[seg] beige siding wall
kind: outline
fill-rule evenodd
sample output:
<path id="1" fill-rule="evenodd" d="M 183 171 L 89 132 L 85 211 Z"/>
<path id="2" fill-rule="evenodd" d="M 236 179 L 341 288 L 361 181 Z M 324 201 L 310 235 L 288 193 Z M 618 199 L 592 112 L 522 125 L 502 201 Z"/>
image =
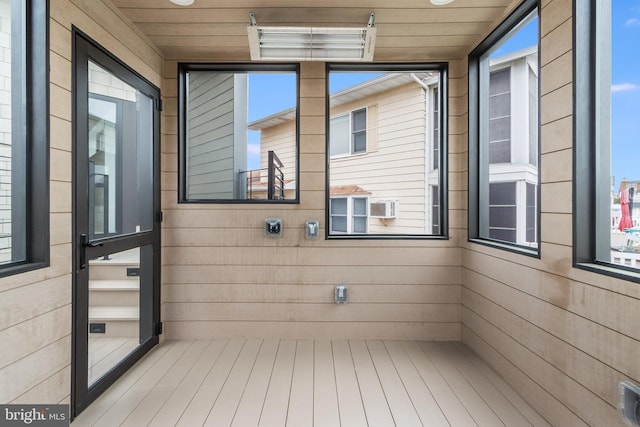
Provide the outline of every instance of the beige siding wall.
<path id="1" fill-rule="evenodd" d="M 463 294 L 462 299 L 463 341 L 482 356 L 555 426 L 606 426 L 623 425 L 615 410 L 617 382 L 624 379 L 640 380 L 640 332 L 636 326 L 640 320 L 638 306 L 639 288 L 636 284 L 572 268 L 572 2 L 565 0 L 542 0 L 541 23 L 541 126 L 542 179 L 541 260 L 477 245 L 463 243 Z"/>
<path id="2" fill-rule="evenodd" d="M 166 338 L 233 336 L 281 337 L 433 339 L 460 339 L 460 250 L 454 241 L 369 240 L 365 241 L 305 240 L 303 226 L 307 219 L 318 219 L 325 234 L 325 66 L 321 63 L 303 63 L 301 68 L 300 133 L 300 205 L 279 205 L 215 204 L 207 205 L 177 204 L 177 113 L 176 62 L 166 62 L 163 90 L 167 100 L 164 115 L 163 155 L 164 253 L 163 282 L 163 312 Z M 284 235 L 280 240 L 263 237 L 264 218 L 281 217 L 284 223 Z M 349 303 L 344 305 L 333 304 L 333 291 L 336 284 L 349 285 Z"/>
<path id="3" fill-rule="evenodd" d="M 73 24 L 92 37 L 154 83 L 160 85 L 159 72 L 161 65 L 161 56 L 123 20 L 110 4 L 101 0 L 51 0 L 50 39 L 50 61 L 51 65 L 50 86 L 50 191 L 51 213 L 50 221 L 51 267 L 0 279 L 0 403 L 56 403 L 69 401 L 71 373 L 71 302 L 72 294 L 71 233 L 72 219 L 71 212 L 72 188 L 71 181 L 72 159 L 72 101 L 71 90 L 72 50 L 71 29 Z"/>

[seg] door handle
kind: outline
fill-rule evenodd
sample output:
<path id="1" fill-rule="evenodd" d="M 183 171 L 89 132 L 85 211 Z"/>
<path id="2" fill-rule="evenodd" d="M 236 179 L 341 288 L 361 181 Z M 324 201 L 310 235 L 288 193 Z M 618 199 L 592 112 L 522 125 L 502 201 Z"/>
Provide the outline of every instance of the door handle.
<path id="1" fill-rule="evenodd" d="M 80 235 L 79 244 L 79 263 L 78 261 L 79 266 L 79 270 L 84 270 L 86 267 L 86 249 L 87 247 L 91 248 L 100 247 L 104 246 L 104 244 L 100 242 L 92 242 L 88 240 L 88 235 L 84 233 Z"/>
<path id="2" fill-rule="evenodd" d="M 79 252 L 78 261 L 78 269 L 83 271 L 86 267 L 86 258 L 85 249 L 88 242 L 88 238 L 87 234 L 80 234 L 78 251 Z"/>

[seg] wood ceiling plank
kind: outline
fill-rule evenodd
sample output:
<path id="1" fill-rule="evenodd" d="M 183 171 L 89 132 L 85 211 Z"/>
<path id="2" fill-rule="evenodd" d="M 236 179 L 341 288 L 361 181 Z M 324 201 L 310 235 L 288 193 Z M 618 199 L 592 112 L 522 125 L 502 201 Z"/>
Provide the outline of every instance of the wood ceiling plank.
<path id="1" fill-rule="evenodd" d="M 246 24 L 236 23 L 192 23 L 188 25 L 181 23 L 140 23 L 136 25 L 148 36 L 243 36 L 247 35 Z M 419 24 L 407 24 L 403 25 L 391 24 L 377 24 L 378 36 L 431 36 L 435 35 L 452 36 L 458 36 L 467 35 L 476 36 L 486 31 L 486 23 L 460 23 L 454 26 L 447 23 L 433 23 L 429 25 Z M 318 23 L 319 26 L 330 26 L 335 24 L 329 23 Z"/>
<path id="2" fill-rule="evenodd" d="M 367 24 L 371 9 L 347 8 L 328 9 L 324 8 L 256 8 L 248 9 L 123 9 L 128 18 L 136 23 L 249 23 L 249 13 L 254 12 L 258 25 L 302 25 L 331 22 L 335 25 L 345 24 L 358 26 Z M 478 8 L 418 9 L 393 9 L 373 10 L 376 14 L 376 24 L 424 24 L 439 23 L 492 22 L 505 9 L 500 7 L 484 7 Z"/>
<path id="3" fill-rule="evenodd" d="M 405 0 L 401 3 L 391 3 L 387 0 L 324 0 L 321 7 L 328 8 L 354 7 L 375 8 L 381 9 L 393 7 L 394 8 L 413 8 L 439 9 L 473 7 L 504 7 L 509 4 L 509 0 L 459 0 L 450 5 L 444 6 L 435 6 L 426 0 Z M 186 8 L 192 9 L 213 8 L 217 9 L 252 8 L 264 7 L 266 2 L 263 0 L 196 0 L 195 4 Z M 145 8 L 154 9 L 159 8 L 176 9 L 180 9 L 185 7 L 175 5 L 167 0 L 112 0 L 115 5 L 121 9 L 138 8 Z M 292 8 L 300 6 L 300 0 L 270 0 L 268 3 L 270 7 Z"/>

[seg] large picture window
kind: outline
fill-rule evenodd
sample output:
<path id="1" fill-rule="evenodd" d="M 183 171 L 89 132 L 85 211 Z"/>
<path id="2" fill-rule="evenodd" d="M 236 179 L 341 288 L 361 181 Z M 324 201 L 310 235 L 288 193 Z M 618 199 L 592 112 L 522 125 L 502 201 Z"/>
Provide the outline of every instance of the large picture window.
<path id="1" fill-rule="evenodd" d="M 327 160 L 328 164 L 327 215 L 329 237 L 344 238 L 447 237 L 446 161 L 446 77 L 447 69 L 445 64 L 419 64 L 405 65 L 371 64 L 365 65 L 329 64 L 327 84 Z"/>
<path id="2" fill-rule="evenodd" d="M 640 36 L 640 11 L 633 3 L 616 1 L 585 1 L 576 2 L 574 86 L 576 95 L 574 103 L 574 143 L 575 159 L 574 194 L 575 260 L 578 266 L 640 281 L 640 185 L 640 147 L 636 141 L 640 131 L 640 61 L 636 55 L 631 55 Z"/>
<path id="3" fill-rule="evenodd" d="M 47 265 L 49 259 L 48 138 L 48 56 L 47 45 L 48 23 L 48 2 L 36 0 L 5 0 L 0 3 L 0 34 L 2 41 L 2 50 L 0 72 L 4 88 L 0 92 L 0 275 L 7 275 Z"/>
<path id="4" fill-rule="evenodd" d="M 538 255 L 539 229 L 539 173 L 538 164 L 539 92 L 538 85 L 539 67 L 538 63 L 539 29 L 537 1 L 527 0 L 470 54 L 469 63 L 469 240 L 515 250 L 532 255 Z"/>
<path id="5" fill-rule="evenodd" d="M 179 64 L 179 74 L 180 202 L 298 202 L 298 65 L 261 64 Z"/>

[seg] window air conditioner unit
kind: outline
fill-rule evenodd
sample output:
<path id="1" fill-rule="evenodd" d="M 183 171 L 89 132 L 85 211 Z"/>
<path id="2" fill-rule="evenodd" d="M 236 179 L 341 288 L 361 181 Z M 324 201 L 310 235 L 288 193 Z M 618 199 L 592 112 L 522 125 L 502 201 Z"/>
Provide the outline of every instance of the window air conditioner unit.
<path id="1" fill-rule="evenodd" d="M 383 201 L 370 202 L 370 217 L 375 218 L 396 218 L 398 214 L 398 202 L 395 200 L 383 200 Z"/>

